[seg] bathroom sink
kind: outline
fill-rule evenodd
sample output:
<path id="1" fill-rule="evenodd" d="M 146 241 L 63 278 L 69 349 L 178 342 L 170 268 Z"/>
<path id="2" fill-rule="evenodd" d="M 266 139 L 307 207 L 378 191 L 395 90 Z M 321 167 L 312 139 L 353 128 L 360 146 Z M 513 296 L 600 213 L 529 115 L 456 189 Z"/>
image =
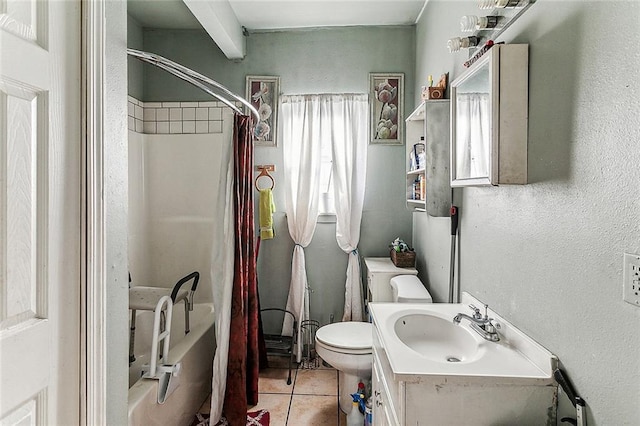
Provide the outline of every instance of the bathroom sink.
<path id="1" fill-rule="evenodd" d="M 471 418 L 476 425 L 522 424 L 531 425 L 556 424 L 557 385 L 552 374 L 558 363 L 556 357 L 489 307 L 486 311 L 499 335 L 499 340 L 488 340 L 471 326 L 473 310 L 468 305 L 483 306 L 482 302 L 463 292 L 462 303 L 370 303 L 369 308 L 373 324 L 373 392 L 376 406 L 385 424 L 423 424 L 427 412 L 428 424 L 447 425 L 468 424 Z M 453 318 L 465 313 L 462 321 L 454 323 Z"/>
<path id="2" fill-rule="evenodd" d="M 452 319 L 459 313 L 471 313 L 469 305 L 482 306 L 481 302 L 463 292 L 463 303 L 456 304 L 440 303 L 373 303 L 369 305 L 375 331 L 373 345 L 374 352 L 384 355 L 395 378 L 426 377 L 446 377 L 447 381 L 458 380 L 465 384 L 476 378 L 484 383 L 490 378 L 492 382 L 511 383 L 526 381 L 533 381 L 537 383 L 553 383 L 552 371 L 557 360 L 553 355 L 490 308 L 488 314 L 499 328 L 500 340 L 496 342 L 486 340 L 472 328 L 468 319 L 456 324 Z"/>
<path id="3" fill-rule="evenodd" d="M 402 343 L 422 356 L 433 361 L 444 362 L 472 362 L 482 355 L 481 344 L 467 327 L 461 327 L 455 324 L 451 320 L 424 313 L 415 313 L 403 316 L 396 320 L 394 327 L 395 334 Z"/>

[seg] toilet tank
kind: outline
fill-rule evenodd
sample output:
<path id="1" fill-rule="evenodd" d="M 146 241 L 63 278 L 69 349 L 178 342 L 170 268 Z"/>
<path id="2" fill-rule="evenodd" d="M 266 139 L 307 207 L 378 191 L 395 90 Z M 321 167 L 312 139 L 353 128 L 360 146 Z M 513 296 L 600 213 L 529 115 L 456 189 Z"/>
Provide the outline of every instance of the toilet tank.
<path id="1" fill-rule="evenodd" d="M 393 294 L 393 302 L 400 303 L 432 303 L 433 301 L 431 296 L 417 276 L 413 275 L 399 275 L 391 279 L 390 284 Z"/>
<path id="2" fill-rule="evenodd" d="M 394 277 L 400 275 L 417 275 L 418 271 L 414 268 L 401 268 L 395 266 L 389 257 L 383 258 L 371 258 L 364 258 L 367 271 L 367 289 L 365 293 L 366 302 L 393 302 L 393 296 L 390 284 L 390 280 Z"/>

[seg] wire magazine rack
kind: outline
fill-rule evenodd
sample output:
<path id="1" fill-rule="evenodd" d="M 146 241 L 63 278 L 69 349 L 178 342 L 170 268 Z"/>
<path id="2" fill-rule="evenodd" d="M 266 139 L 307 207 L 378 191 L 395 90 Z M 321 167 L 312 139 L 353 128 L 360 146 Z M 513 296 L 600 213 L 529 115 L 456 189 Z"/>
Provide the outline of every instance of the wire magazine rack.
<path id="1" fill-rule="evenodd" d="M 300 368 L 307 369 L 317 369 L 320 365 L 320 359 L 317 355 L 315 347 L 315 339 L 316 333 L 320 326 L 319 322 L 316 320 L 305 320 L 301 322 L 300 330 L 302 335 L 302 357 L 300 365 Z"/>

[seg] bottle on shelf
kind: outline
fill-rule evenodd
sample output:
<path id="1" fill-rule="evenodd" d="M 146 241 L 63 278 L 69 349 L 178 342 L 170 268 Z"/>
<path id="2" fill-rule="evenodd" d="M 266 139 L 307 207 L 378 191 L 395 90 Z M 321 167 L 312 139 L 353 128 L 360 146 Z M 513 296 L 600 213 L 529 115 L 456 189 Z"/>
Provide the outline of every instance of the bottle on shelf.
<path id="1" fill-rule="evenodd" d="M 424 163 L 425 147 L 424 140 L 424 136 L 421 137 L 421 142 L 414 144 L 413 149 L 411 155 L 414 159 L 415 167 L 411 169 L 412 171 L 424 168 L 425 164 Z"/>
<path id="2" fill-rule="evenodd" d="M 521 8 L 527 6 L 530 2 L 530 0 L 479 0 L 478 5 L 480 9 L 508 8 Z"/>
<path id="3" fill-rule="evenodd" d="M 408 183 L 407 188 L 407 195 L 406 193 L 407 200 L 413 200 L 415 195 L 413 182 L 411 182 L 410 186 Z"/>
<path id="4" fill-rule="evenodd" d="M 466 49 L 477 46 L 479 43 L 479 37 L 475 36 L 470 36 L 466 37 L 455 37 L 448 40 L 447 45 L 450 52 L 457 52 L 462 49 Z"/>
<path id="5" fill-rule="evenodd" d="M 418 159 L 419 169 L 425 169 L 426 167 L 426 154 L 424 150 L 418 154 Z"/>
<path id="6" fill-rule="evenodd" d="M 497 27 L 500 20 L 500 16 L 483 16 L 481 17 L 473 15 L 466 15 L 461 18 L 460 24 L 462 32 L 472 32 L 476 30 L 484 30 L 493 29 Z"/>

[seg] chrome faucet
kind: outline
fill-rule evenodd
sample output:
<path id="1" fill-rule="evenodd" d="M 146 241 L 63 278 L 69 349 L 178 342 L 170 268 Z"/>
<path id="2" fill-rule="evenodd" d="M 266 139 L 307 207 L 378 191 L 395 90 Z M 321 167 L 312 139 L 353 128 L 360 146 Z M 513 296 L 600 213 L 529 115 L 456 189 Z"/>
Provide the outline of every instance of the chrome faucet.
<path id="1" fill-rule="evenodd" d="M 491 341 L 496 342 L 500 340 L 496 327 L 493 323 L 493 318 L 489 318 L 487 313 L 488 309 L 488 305 L 485 304 L 485 312 L 484 317 L 480 312 L 480 310 L 473 305 L 468 305 L 473 311 L 473 315 L 469 315 L 462 313 L 458 313 L 453 319 L 454 324 L 460 324 L 460 322 L 463 318 L 469 320 L 471 323 L 471 328 L 479 334 L 485 339 Z"/>

